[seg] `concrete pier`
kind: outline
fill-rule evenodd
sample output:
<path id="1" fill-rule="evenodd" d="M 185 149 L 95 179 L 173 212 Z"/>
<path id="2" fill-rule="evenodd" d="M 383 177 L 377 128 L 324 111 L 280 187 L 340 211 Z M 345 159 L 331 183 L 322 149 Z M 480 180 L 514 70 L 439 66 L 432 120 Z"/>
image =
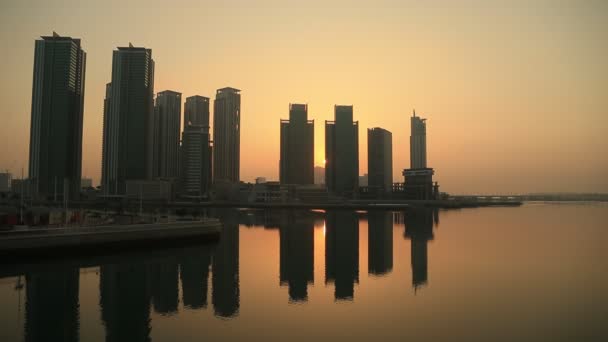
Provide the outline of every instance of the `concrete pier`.
<path id="1" fill-rule="evenodd" d="M 218 219 L 207 219 L 203 221 L 197 221 L 166 223 L 104 226 L 90 227 L 29 229 L 0 232 L 0 260 L 5 261 L 17 256 L 50 256 L 93 252 L 94 251 L 113 251 L 141 246 L 160 246 L 169 245 L 181 241 L 195 241 L 218 240 L 222 227 Z"/>

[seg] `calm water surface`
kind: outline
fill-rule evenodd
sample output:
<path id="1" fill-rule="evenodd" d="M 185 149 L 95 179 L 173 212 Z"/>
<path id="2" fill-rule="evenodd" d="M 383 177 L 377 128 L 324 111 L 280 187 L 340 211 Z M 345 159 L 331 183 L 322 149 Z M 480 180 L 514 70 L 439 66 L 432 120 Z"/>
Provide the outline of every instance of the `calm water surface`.
<path id="1" fill-rule="evenodd" d="M 608 341 L 608 204 L 555 204 L 531 203 L 518 208 L 491 208 L 444 211 L 425 210 L 400 212 L 380 211 L 222 211 L 214 213 L 226 224 L 220 242 L 215 244 L 92 257 L 37 264 L 0 266 L 0 341 L 151 341 L 185 341 L 265 338 L 279 340 L 374 340 L 472 340 L 537 341 L 541 340 Z"/>

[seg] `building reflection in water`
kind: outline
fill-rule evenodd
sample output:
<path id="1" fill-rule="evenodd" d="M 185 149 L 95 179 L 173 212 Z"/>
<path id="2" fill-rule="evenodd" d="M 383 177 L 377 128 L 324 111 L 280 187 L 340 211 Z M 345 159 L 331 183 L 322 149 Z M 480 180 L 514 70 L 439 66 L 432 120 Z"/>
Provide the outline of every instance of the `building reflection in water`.
<path id="1" fill-rule="evenodd" d="M 178 306 L 178 261 L 173 257 L 168 257 L 158 260 L 154 260 L 150 263 L 148 277 L 152 301 L 155 312 L 162 314 L 171 314 L 177 312 Z"/>
<path id="2" fill-rule="evenodd" d="M 239 234 L 238 211 L 233 209 L 219 209 L 215 212 L 214 216 L 220 219 L 223 224 L 223 228 L 221 232 L 220 240 L 214 254 L 212 266 L 212 299 L 215 315 L 222 317 L 231 317 L 238 314 L 240 297 L 239 280 Z"/>
<path id="3" fill-rule="evenodd" d="M 308 297 L 307 286 L 314 283 L 314 217 L 307 212 L 291 211 L 283 211 L 281 216 L 280 227 L 280 284 L 289 286 L 289 295 L 291 301 L 306 301 Z"/>
<path id="4" fill-rule="evenodd" d="M 150 341 L 150 306 L 151 298 L 149 286 L 149 272 L 144 258 L 124 258 L 124 262 L 102 265 L 100 269 L 100 300 L 101 314 L 106 332 L 106 341 Z"/>
<path id="5" fill-rule="evenodd" d="M 326 213 L 325 244 L 325 284 L 334 282 L 335 288 L 335 300 L 352 300 L 354 297 L 354 283 L 358 283 L 359 269 L 359 225 L 357 213 L 352 211 L 329 211 Z"/>
<path id="6" fill-rule="evenodd" d="M 376 275 L 383 275 L 391 272 L 393 265 L 393 213 L 389 211 L 368 211 L 368 273 Z"/>
<path id="7" fill-rule="evenodd" d="M 79 337 L 79 268 L 56 268 L 38 272 L 26 273 L 26 288 L 25 319 L 24 331 L 25 341 L 78 341 Z"/>
<path id="8" fill-rule="evenodd" d="M 434 222 L 438 222 L 438 213 L 437 209 L 423 208 L 417 208 L 405 212 L 403 218 L 405 226 L 405 238 L 411 240 L 411 254 L 412 276 L 412 284 L 415 290 L 427 284 L 428 280 L 428 253 L 427 246 L 429 241 L 433 240 L 434 236 L 433 231 Z"/>
<path id="9" fill-rule="evenodd" d="M 207 308 L 207 304 L 208 286 L 209 270 L 212 258 L 213 250 L 213 245 L 205 245 L 195 247 L 190 249 L 179 258 L 180 262 L 180 276 L 182 288 L 182 295 L 184 306 L 193 309 Z"/>

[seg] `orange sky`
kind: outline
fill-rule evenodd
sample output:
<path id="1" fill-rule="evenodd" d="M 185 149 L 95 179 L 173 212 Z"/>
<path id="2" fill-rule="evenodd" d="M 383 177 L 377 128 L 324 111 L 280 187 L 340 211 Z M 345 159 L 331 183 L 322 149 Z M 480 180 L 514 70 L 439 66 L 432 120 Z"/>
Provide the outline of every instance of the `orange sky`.
<path id="1" fill-rule="evenodd" d="M 82 175 L 100 181 L 102 110 L 105 84 L 110 81 L 112 49 L 129 44 L 151 48 L 156 62 L 155 92 L 169 89 L 182 92 L 185 97 L 196 94 L 213 97 L 216 89 L 227 86 L 242 89 L 241 179 L 249 182 L 257 176 L 278 179 L 279 119 L 288 117 L 288 103 L 309 103 L 309 118 L 315 120 L 315 163 L 322 164 L 324 157 L 324 121 L 333 119 L 333 104 L 353 104 L 355 118 L 360 124 L 360 174 L 367 172 L 367 128 L 380 126 L 393 132 L 394 180 L 400 180 L 401 170 L 409 166 L 409 117 L 413 108 L 428 120 L 428 160 L 445 192 L 464 193 L 559 191 L 608 191 L 608 138 L 604 135 L 608 125 L 608 2 L 602 1 L 451 1 L 287 1 L 58 1 L 3 0 L 0 6 L 1 82 L 0 168 L 19 174 L 22 166 L 27 170 L 34 40 L 55 30 L 62 35 L 81 38 L 87 55 Z"/>

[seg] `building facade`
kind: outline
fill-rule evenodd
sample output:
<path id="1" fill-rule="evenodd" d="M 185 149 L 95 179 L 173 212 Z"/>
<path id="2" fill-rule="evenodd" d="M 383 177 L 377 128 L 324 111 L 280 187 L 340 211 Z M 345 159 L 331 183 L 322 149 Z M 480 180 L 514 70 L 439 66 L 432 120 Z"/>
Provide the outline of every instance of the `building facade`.
<path id="1" fill-rule="evenodd" d="M 93 183 L 91 178 L 81 178 L 81 189 L 87 189 L 93 187 Z"/>
<path id="2" fill-rule="evenodd" d="M 411 119 L 410 151 L 410 169 L 422 169 L 427 167 L 426 152 L 426 119 L 421 118 L 417 116 L 414 109 Z"/>
<path id="3" fill-rule="evenodd" d="M 45 36 L 35 42 L 35 46 L 31 114 L 29 161 L 29 178 L 32 188 L 32 195 L 40 198 L 59 197 L 78 198 L 80 189 L 82 150 L 82 138 L 86 53 L 82 50 L 80 38 L 62 37 L 53 32 L 53 36 Z"/>
<path id="4" fill-rule="evenodd" d="M 141 47 L 133 47 L 130 43 L 128 47 L 119 47 L 113 51 L 112 74 L 112 80 L 106 89 L 106 99 L 104 103 L 104 116 L 102 162 L 102 190 L 105 195 L 124 195 L 126 191 L 126 181 L 148 179 L 153 176 L 154 134 L 153 106 L 154 82 L 154 62 L 152 58 L 152 50 Z"/>
<path id="5" fill-rule="evenodd" d="M 290 104 L 289 109 L 289 120 L 281 120 L 280 123 L 280 180 L 281 184 L 300 184 L 305 185 L 314 184 L 314 120 L 308 120 L 307 115 L 307 104 Z"/>
<path id="6" fill-rule="evenodd" d="M 184 128 L 182 135 L 181 158 L 182 169 L 181 174 L 181 195 L 188 196 L 202 197 L 208 194 L 212 181 L 212 152 L 213 148 L 210 139 L 208 127 L 196 126 L 191 125 Z"/>
<path id="7" fill-rule="evenodd" d="M 9 192 L 11 184 L 12 176 L 10 173 L 6 172 L 7 173 L 0 173 L 0 192 Z"/>
<path id="8" fill-rule="evenodd" d="M 325 176 L 327 189 L 331 192 L 341 195 L 348 195 L 354 193 L 358 187 L 359 168 L 358 147 L 358 122 L 353 120 L 353 107 L 335 105 L 335 121 L 325 121 L 325 142 L 326 172 Z"/>
<path id="9" fill-rule="evenodd" d="M 417 117 L 414 110 L 411 120 L 410 153 L 410 169 L 403 170 L 404 182 L 403 191 L 399 196 L 406 199 L 425 200 L 429 200 L 439 198 L 438 184 L 433 184 L 434 169 L 427 167 L 426 144 L 426 119 Z"/>
<path id="10" fill-rule="evenodd" d="M 367 130 L 368 146 L 368 187 L 376 189 L 381 192 L 387 193 L 392 191 L 393 174 L 392 171 L 392 133 L 384 129 L 376 127 Z"/>
<path id="11" fill-rule="evenodd" d="M 154 111 L 154 139 L 153 174 L 153 178 L 177 178 L 179 175 L 179 161 L 180 139 L 179 135 L 181 115 L 181 93 L 169 90 L 157 93 L 157 96 Z"/>
<path id="12" fill-rule="evenodd" d="M 209 98 L 197 95 L 186 98 L 184 109 L 184 131 L 189 125 L 196 126 L 209 127 Z"/>
<path id="13" fill-rule="evenodd" d="M 241 113 L 240 108 L 241 99 L 240 90 L 228 87 L 217 90 L 214 105 L 214 120 L 213 135 L 214 143 L 213 166 L 213 178 L 214 182 L 219 182 L 238 183 L 240 179 L 240 117 Z"/>

